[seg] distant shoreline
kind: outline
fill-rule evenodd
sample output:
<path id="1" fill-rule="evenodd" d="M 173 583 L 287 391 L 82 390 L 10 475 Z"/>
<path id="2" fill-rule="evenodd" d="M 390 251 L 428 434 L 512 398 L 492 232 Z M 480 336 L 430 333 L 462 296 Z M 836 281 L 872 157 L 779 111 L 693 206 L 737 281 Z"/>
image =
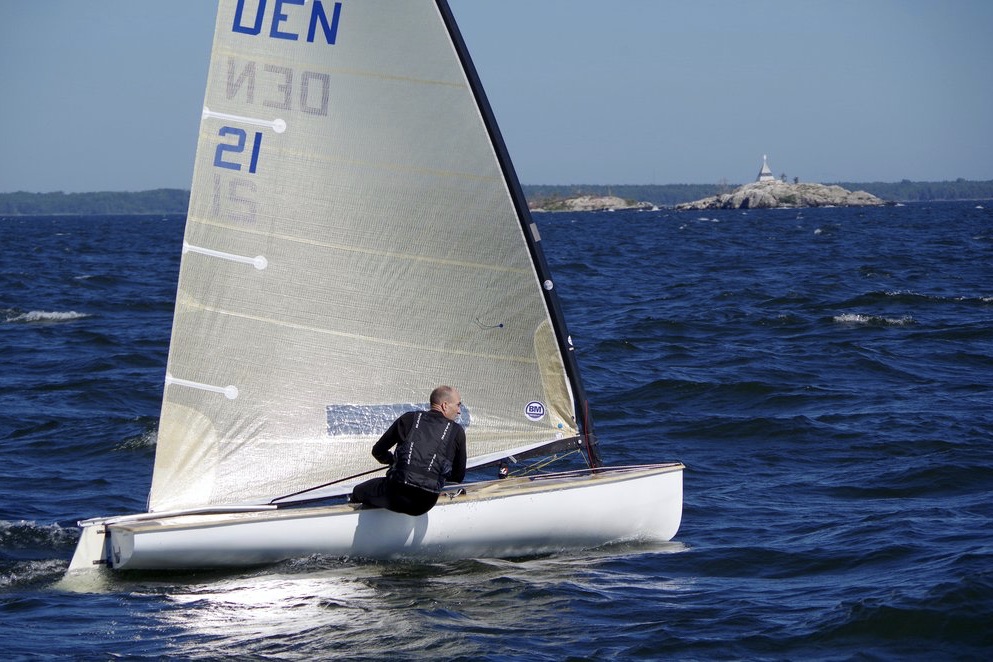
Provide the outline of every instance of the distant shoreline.
<path id="1" fill-rule="evenodd" d="M 0 216 L 25 216 L 71 214 L 79 215 L 152 214 L 186 214 L 191 191 L 182 189 L 156 189 L 138 192 L 36 193 L 24 192 L 0 193 Z M 646 185 L 522 185 L 523 191 L 531 208 L 547 208 L 563 201 L 586 196 L 601 197 L 610 196 L 660 207 L 669 207 L 729 192 L 738 185 L 722 183 L 718 185 L 690 184 Z M 931 182 L 914 182 L 907 180 L 899 182 L 838 182 L 832 183 L 851 190 L 862 190 L 889 202 L 993 200 L 993 180 L 981 181 L 958 179 L 953 181 Z"/>

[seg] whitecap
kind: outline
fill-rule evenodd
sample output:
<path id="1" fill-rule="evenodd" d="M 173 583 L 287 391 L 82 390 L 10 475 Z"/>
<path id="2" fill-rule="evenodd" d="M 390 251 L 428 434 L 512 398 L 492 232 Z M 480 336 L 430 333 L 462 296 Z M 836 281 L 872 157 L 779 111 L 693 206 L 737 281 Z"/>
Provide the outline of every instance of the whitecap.
<path id="1" fill-rule="evenodd" d="M 846 314 L 838 315 L 833 318 L 833 321 L 838 323 L 857 324 L 864 324 L 870 322 L 870 317 L 859 314 L 847 313 Z"/>
<path id="2" fill-rule="evenodd" d="M 880 316 L 850 313 L 834 316 L 833 321 L 840 324 L 861 325 L 896 326 L 903 326 L 913 324 L 915 320 L 910 316 L 906 316 L 898 318 L 891 318 Z"/>
<path id="3" fill-rule="evenodd" d="M 0 588 L 9 588 L 21 585 L 29 585 L 37 581 L 53 578 L 64 572 L 66 568 L 66 561 L 59 559 L 50 559 L 46 560 L 38 560 L 18 561 L 10 568 L 8 572 L 0 573 Z"/>
<path id="4" fill-rule="evenodd" d="M 26 546 L 50 546 L 55 547 L 73 545 L 78 538 L 78 530 L 74 527 L 67 528 L 55 523 L 47 525 L 27 520 L 0 520 L 0 544 L 5 548 L 14 548 Z"/>
<path id="5" fill-rule="evenodd" d="M 6 321 L 12 323 L 43 323 L 71 321 L 88 317 L 91 315 L 74 311 L 59 312 L 57 311 L 31 311 L 26 313 L 14 314 L 8 313 Z"/>

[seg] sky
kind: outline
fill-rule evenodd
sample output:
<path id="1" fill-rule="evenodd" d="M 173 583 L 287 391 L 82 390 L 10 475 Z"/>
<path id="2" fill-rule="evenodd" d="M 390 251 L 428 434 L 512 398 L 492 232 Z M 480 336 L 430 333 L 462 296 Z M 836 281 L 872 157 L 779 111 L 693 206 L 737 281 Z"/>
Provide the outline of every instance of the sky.
<path id="1" fill-rule="evenodd" d="M 737 184 L 754 180 L 766 154 L 774 174 L 811 182 L 993 180 L 993 1 L 970 0 L 449 0 L 500 126 L 519 177 L 524 184 Z M 0 0 L 0 192 L 132 191 L 190 187 L 215 15 L 215 3 L 207 0 Z"/>

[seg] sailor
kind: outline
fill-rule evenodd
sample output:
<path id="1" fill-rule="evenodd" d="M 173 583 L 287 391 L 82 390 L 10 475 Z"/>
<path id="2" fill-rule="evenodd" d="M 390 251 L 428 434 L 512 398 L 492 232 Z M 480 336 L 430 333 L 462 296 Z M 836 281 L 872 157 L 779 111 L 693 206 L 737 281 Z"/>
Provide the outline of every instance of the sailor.
<path id="1" fill-rule="evenodd" d="M 390 465 L 384 478 L 376 478 L 357 485 L 353 490 L 349 501 L 415 516 L 428 512 L 435 504 L 447 480 L 457 483 L 464 481 L 466 466 L 466 440 L 464 428 L 457 422 L 461 407 L 461 395 L 454 387 L 440 385 L 430 394 L 430 410 L 408 412 L 398 417 L 372 448 L 372 456 L 381 463 Z"/>

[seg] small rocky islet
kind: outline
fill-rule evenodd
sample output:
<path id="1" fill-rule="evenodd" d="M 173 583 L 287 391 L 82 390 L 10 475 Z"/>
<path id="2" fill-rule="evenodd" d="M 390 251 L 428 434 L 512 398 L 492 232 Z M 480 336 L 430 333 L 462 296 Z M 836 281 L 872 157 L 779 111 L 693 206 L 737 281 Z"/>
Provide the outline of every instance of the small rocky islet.
<path id="1" fill-rule="evenodd" d="M 581 195 L 572 197 L 543 201 L 529 206 L 532 212 L 575 212 L 598 211 L 612 211 L 636 209 L 653 209 L 657 207 L 651 203 L 626 200 L 617 196 L 609 195 L 602 196 L 594 195 Z"/>
<path id="2" fill-rule="evenodd" d="M 745 184 L 730 192 L 687 203 L 678 204 L 674 209 L 681 210 L 727 209 L 758 209 L 771 208 L 877 206 L 886 205 L 885 201 L 864 191 L 850 191 L 838 185 L 825 185 L 813 183 L 788 183 L 774 180 Z"/>
<path id="3" fill-rule="evenodd" d="M 785 175 L 780 179 L 776 179 L 768 165 L 767 156 L 763 154 L 763 163 L 755 182 L 743 185 L 728 193 L 720 194 L 692 202 L 676 205 L 676 210 L 735 209 L 767 209 L 772 208 L 878 206 L 888 204 L 881 199 L 864 191 L 853 192 L 837 185 L 826 185 L 814 183 L 802 183 L 796 180 L 792 184 L 785 182 Z"/>
<path id="4" fill-rule="evenodd" d="M 828 185 L 795 181 L 791 183 L 774 177 L 767 161 L 767 157 L 763 156 L 763 164 L 756 181 L 738 187 L 730 192 L 719 194 L 691 202 L 682 203 L 675 206 L 675 210 L 751 209 L 819 207 L 883 206 L 889 203 L 865 191 L 851 191 L 838 185 Z M 533 207 L 531 211 L 596 211 L 658 208 L 651 203 L 631 201 L 615 196 L 580 195 L 574 197 L 544 202 Z"/>

